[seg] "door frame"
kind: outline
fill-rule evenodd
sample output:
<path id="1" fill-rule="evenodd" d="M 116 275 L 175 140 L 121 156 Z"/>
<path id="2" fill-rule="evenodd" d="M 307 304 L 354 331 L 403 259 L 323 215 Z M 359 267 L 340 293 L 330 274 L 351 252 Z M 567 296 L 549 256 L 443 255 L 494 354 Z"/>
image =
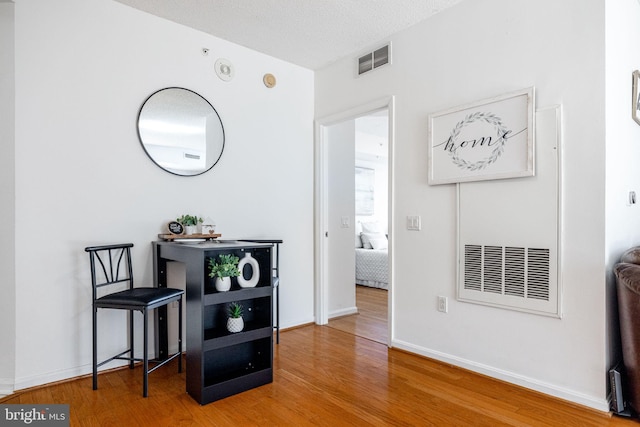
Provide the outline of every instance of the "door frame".
<path id="1" fill-rule="evenodd" d="M 329 172 L 327 127 L 342 122 L 355 119 L 386 108 L 388 112 L 388 219 L 388 263 L 389 284 L 388 289 L 388 327 L 387 346 L 392 342 L 393 297 L 394 259 L 394 185 L 395 177 L 393 165 L 395 111 L 394 113 L 395 96 L 388 96 L 341 112 L 317 119 L 314 126 L 315 138 L 315 189 L 315 222 L 314 226 L 315 246 L 315 278 L 315 322 L 319 325 L 324 325 L 328 323 L 328 254 L 327 234 L 328 230 L 328 180 Z"/>

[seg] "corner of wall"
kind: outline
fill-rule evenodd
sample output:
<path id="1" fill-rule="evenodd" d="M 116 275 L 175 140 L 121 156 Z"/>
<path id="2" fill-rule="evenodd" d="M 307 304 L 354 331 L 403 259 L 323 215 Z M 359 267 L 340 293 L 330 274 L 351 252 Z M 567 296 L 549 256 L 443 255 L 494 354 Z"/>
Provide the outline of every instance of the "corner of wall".
<path id="1" fill-rule="evenodd" d="M 0 219 L 3 224 L 3 237 L 0 241 L 0 291 L 3 296 L 0 300 L 0 341 L 4 349 L 0 354 L 0 396 L 12 393 L 14 389 L 15 365 L 15 332 L 16 328 L 15 307 L 15 239 L 15 161 L 15 92 L 14 3 L 0 3 L 0 140 L 3 154 L 0 158 Z"/>

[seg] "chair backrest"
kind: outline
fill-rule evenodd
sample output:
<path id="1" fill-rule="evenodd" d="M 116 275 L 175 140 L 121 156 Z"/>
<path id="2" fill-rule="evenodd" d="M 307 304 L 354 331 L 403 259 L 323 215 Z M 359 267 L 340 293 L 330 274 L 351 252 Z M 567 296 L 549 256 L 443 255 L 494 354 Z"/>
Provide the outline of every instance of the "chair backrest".
<path id="1" fill-rule="evenodd" d="M 274 244 L 274 249 L 272 252 L 273 256 L 272 271 L 272 277 L 279 277 L 279 263 L 280 253 L 279 255 L 280 250 L 279 245 L 283 243 L 283 240 L 279 239 L 243 239 L 238 241 L 247 242 L 270 243 Z"/>
<path id="2" fill-rule="evenodd" d="M 104 287 L 119 284 L 125 283 L 129 289 L 133 289 L 133 274 L 131 260 L 131 251 L 132 243 L 119 244 L 87 247 L 84 250 L 90 254 L 91 275 L 93 291 L 93 300 L 95 301 L 97 297 L 97 290 Z"/>

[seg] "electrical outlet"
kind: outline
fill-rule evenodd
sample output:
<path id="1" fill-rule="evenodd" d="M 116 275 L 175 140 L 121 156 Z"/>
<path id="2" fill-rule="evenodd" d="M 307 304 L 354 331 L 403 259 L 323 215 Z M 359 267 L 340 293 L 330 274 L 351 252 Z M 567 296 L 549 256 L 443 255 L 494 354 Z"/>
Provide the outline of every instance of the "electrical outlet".
<path id="1" fill-rule="evenodd" d="M 449 312 L 448 311 L 448 301 L 447 297 L 442 296 L 438 296 L 438 311 L 445 313 Z"/>

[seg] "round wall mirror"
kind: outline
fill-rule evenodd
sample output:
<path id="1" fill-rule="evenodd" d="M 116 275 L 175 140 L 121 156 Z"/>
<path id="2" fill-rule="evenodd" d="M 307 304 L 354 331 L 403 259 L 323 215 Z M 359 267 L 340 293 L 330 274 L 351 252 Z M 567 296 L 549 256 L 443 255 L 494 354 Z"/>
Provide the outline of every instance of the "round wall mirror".
<path id="1" fill-rule="evenodd" d="M 147 98 L 141 107 L 138 118 L 138 135 L 143 148 L 152 161 L 164 170 L 176 175 L 187 176 L 199 175 L 209 170 L 220 160 L 224 147 L 225 137 L 222 122 L 214 107 L 202 96 L 188 89 L 172 87 L 159 90 Z"/>

